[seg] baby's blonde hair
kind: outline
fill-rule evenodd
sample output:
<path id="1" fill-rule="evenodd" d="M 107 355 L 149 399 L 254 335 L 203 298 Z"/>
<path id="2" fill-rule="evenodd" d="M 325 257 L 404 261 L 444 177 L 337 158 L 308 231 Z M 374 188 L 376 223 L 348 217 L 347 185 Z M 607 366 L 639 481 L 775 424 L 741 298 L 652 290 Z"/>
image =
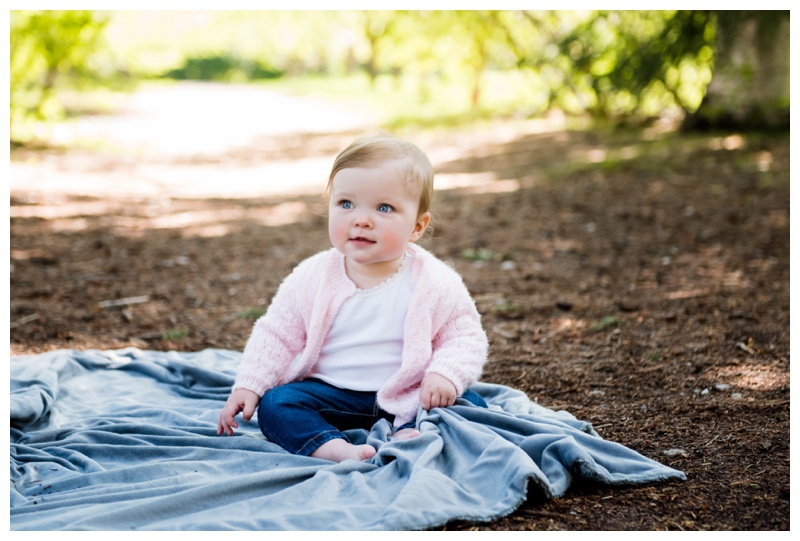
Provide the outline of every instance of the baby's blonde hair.
<path id="1" fill-rule="evenodd" d="M 406 182 L 414 184 L 420 188 L 419 205 L 417 215 L 418 219 L 423 214 L 430 211 L 433 195 L 433 181 L 434 173 L 433 168 L 426 154 L 413 144 L 386 134 L 382 133 L 375 135 L 362 137 L 354 141 L 337 156 L 332 167 L 325 192 L 326 198 L 330 195 L 334 176 L 342 169 L 373 166 L 381 162 L 394 162 Z"/>

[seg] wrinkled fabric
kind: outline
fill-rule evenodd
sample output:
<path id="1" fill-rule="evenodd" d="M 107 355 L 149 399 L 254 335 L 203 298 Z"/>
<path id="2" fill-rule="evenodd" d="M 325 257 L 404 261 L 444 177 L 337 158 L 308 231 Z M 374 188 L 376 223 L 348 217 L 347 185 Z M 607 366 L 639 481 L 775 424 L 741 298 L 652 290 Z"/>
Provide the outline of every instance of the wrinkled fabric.
<path id="1" fill-rule="evenodd" d="M 12 359 L 10 400 L 11 446 L 10 525 L 12 530 L 412 530 L 435 527 L 457 519 L 488 521 L 511 513 L 529 496 L 556 498 L 581 479 L 612 485 L 634 485 L 686 478 L 684 474 L 597 435 L 590 424 L 537 405 L 516 389 L 482 382 L 470 387 L 490 404 L 487 410 L 461 400 L 452 407 L 419 412 L 417 426 L 423 435 L 407 441 L 391 441 L 391 426 L 385 419 L 367 430 L 348 431 L 347 436 L 357 443 L 370 442 L 379 452 L 366 462 L 347 461 L 339 464 L 290 454 L 262 437 L 255 419 L 241 423 L 234 437 L 216 436 L 216 420 L 232 386 L 241 352 L 212 349 L 190 353 L 144 351 L 132 348 L 114 351 L 63 350 Z"/>

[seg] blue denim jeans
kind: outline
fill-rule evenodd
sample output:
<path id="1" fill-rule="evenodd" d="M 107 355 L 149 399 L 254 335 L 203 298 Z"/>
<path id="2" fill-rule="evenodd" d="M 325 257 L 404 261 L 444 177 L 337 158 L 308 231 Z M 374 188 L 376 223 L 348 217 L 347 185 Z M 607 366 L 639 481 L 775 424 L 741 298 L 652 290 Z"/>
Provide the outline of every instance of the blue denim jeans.
<path id="1" fill-rule="evenodd" d="M 324 443 L 337 438 L 348 439 L 342 431 L 354 429 L 370 429 L 378 420 L 385 419 L 393 424 L 394 415 L 382 410 L 377 403 L 376 392 L 353 391 L 339 388 L 314 378 L 288 383 L 272 389 L 265 393 L 260 402 L 258 410 L 258 422 L 261 430 L 267 439 L 279 445 L 291 453 L 308 456 Z M 482 397 L 473 391 L 467 390 L 462 397 L 478 406 L 488 407 Z M 415 423 L 411 422 L 399 428 L 413 427 Z"/>

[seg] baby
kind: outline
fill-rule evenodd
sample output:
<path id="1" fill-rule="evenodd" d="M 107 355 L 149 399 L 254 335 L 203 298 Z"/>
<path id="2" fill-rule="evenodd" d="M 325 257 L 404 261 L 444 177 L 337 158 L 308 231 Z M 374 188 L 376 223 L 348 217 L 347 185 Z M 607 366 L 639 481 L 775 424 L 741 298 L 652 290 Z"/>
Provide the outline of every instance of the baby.
<path id="1" fill-rule="evenodd" d="M 300 263 L 280 286 L 266 314 L 254 324 L 231 394 L 218 418 L 218 434 L 232 435 L 239 412 L 248 421 L 258 407 L 258 423 L 265 437 L 290 452 L 338 462 L 349 459 L 366 460 L 377 454 L 373 445 L 351 443 L 343 431 L 356 428 L 368 429 L 382 417 L 392 424 L 396 440 L 419 436 L 414 424 L 420 406 L 425 410 L 453 405 L 459 396 L 485 408 L 482 398 L 467 388 L 478 380 L 487 356 L 488 342 L 473 301 L 460 276 L 453 269 L 414 243 L 423 236 L 431 220 L 430 208 L 433 192 L 433 169 L 426 155 L 412 144 L 385 134 L 356 140 L 337 156 L 328 179 L 329 234 L 333 247 Z"/>

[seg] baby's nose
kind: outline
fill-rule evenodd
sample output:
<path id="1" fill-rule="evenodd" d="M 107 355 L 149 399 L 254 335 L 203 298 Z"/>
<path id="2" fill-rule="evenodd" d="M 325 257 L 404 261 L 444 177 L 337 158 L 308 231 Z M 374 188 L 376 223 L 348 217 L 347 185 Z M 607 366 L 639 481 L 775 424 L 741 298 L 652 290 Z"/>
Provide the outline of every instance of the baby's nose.
<path id="1" fill-rule="evenodd" d="M 355 217 L 354 222 L 355 226 L 364 228 L 372 226 L 372 221 L 368 214 L 362 213 Z"/>

